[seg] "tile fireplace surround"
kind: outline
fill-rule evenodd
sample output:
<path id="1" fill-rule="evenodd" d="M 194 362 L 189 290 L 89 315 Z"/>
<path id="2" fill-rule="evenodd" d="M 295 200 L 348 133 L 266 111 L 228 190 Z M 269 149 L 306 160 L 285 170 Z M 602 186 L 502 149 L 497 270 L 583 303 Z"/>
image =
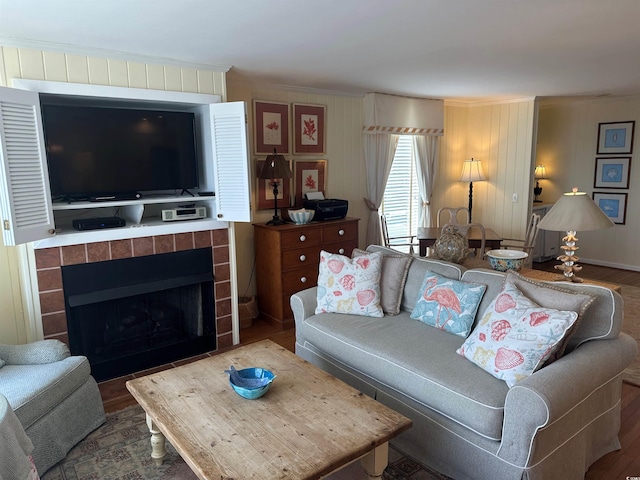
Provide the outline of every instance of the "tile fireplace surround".
<path id="1" fill-rule="evenodd" d="M 82 244 L 35 250 L 36 267 L 44 338 L 56 338 L 68 344 L 67 325 L 64 301 L 61 267 L 81 263 L 87 263 L 158 254 L 208 247 L 212 248 L 214 268 L 214 284 L 217 349 L 224 349 L 232 346 L 231 290 L 228 236 L 227 229 L 211 230 Z M 100 387 L 104 397 L 107 390 L 124 388 L 124 382 L 132 377 L 127 376 L 107 381 Z"/>

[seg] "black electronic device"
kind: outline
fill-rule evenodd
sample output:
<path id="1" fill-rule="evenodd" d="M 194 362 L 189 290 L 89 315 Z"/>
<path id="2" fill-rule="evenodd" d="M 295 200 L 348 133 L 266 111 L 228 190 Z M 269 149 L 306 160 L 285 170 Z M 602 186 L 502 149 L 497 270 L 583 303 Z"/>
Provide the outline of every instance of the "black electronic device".
<path id="1" fill-rule="evenodd" d="M 198 180 L 195 117 L 193 113 L 188 112 L 65 104 L 42 103 L 43 127 L 52 197 L 72 201 L 102 199 L 117 200 L 137 198 L 140 192 L 178 190 L 182 191 L 199 187 Z"/>
<path id="2" fill-rule="evenodd" d="M 114 228 L 126 226 L 126 221 L 122 218 L 113 216 L 111 217 L 98 217 L 82 219 L 77 219 L 72 222 L 74 229 L 81 231 Z"/>
<path id="3" fill-rule="evenodd" d="M 314 210 L 314 215 L 313 220 L 318 221 L 341 219 L 346 217 L 348 209 L 348 201 L 340 199 L 329 199 L 313 200 L 305 199 L 303 203 L 304 208 Z"/>

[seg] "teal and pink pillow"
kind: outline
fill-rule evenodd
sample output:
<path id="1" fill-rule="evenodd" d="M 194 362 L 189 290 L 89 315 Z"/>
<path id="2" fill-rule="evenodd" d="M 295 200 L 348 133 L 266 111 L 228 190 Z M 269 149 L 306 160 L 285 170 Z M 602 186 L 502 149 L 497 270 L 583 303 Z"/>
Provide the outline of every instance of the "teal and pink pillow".
<path id="1" fill-rule="evenodd" d="M 320 255 L 319 272 L 317 287 L 317 305 L 315 313 L 341 313 L 377 317 L 383 317 L 384 314 L 380 302 L 380 279 L 382 267 L 382 253 L 378 252 L 352 259 L 346 256 L 330 253 L 323 250 Z"/>
<path id="2" fill-rule="evenodd" d="M 561 344 L 564 338 L 579 317 L 576 311 L 565 311 L 542 307 L 529 299 L 512 283 L 506 282 L 502 291 L 487 308 L 473 331 L 457 351 L 466 358 L 497 378 L 504 380 L 510 388 L 539 369 Z"/>
<path id="3" fill-rule="evenodd" d="M 420 289 L 419 297 L 410 317 L 435 327 L 466 338 L 472 327 L 478 307 L 486 289 L 485 285 L 451 279 L 428 271 Z"/>

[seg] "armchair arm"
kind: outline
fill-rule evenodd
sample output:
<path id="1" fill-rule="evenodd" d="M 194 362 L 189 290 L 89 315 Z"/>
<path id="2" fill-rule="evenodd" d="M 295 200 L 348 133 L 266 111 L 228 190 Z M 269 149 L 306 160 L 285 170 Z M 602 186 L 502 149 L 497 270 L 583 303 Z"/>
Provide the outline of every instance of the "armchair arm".
<path id="1" fill-rule="evenodd" d="M 637 341 L 622 332 L 617 339 L 589 341 L 565 356 L 540 370 L 510 389 L 506 397 L 502 441 L 498 456 L 511 463 L 522 466 L 535 464 L 571 438 L 587 425 L 619 404 L 620 398 L 619 375 L 634 359 L 638 350 Z"/>
<path id="2" fill-rule="evenodd" d="M 14 345 L 0 344 L 0 358 L 6 361 L 8 365 L 44 364 L 56 362 L 64 359 L 70 356 L 69 350 L 66 344 L 58 340 L 52 339 L 48 339 L 27 344 L 19 345 Z"/>

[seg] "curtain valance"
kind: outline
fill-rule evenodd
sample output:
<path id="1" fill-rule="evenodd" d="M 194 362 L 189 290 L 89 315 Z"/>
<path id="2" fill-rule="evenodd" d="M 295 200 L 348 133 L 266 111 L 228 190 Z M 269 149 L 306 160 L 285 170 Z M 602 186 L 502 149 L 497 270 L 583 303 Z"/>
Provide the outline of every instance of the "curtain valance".
<path id="1" fill-rule="evenodd" d="M 364 99 L 364 134 L 371 134 L 385 133 L 389 134 L 422 135 L 440 136 L 444 134 L 444 100 L 423 99 L 376 93 L 367 93 Z"/>

